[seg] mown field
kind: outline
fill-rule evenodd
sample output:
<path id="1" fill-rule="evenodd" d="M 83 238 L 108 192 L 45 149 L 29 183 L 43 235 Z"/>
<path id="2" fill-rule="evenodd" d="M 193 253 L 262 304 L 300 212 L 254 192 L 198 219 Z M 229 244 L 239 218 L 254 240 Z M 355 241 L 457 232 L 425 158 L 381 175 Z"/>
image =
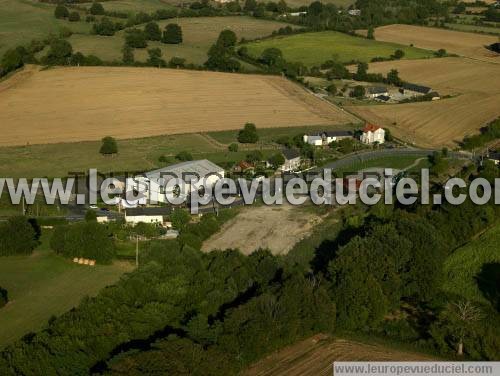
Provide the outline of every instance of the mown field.
<path id="1" fill-rule="evenodd" d="M 338 361 L 431 361 L 436 359 L 430 356 L 413 352 L 397 349 L 379 344 L 369 344 L 351 340 L 333 338 L 323 334 L 318 334 L 280 350 L 259 361 L 243 372 L 244 376 L 322 376 L 332 375 L 333 369 L 333 362 Z"/>
<path id="2" fill-rule="evenodd" d="M 0 58 L 7 49 L 22 44 L 27 44 L 33 39 L 41 39 L 46 37 L 51 33 L 58 35 L 61 28 L 68 27 L 74 32 L 79 33 L 89 33 L 92 25 L 84 22 L 70 22 L 63 20 L 59 20 L 54 17 L 54 12 L 55 6 L 32 0 L 0 0 Z"/>
<path id="3" fill-rule="evenodd" d="M 469 300 L 482 303 L 487 303 L 489 302 L 480 288 L 481 280 L 478 279 L 483 267 L 488 264 L 496 264 L 496 270 L 497 276 L 500 272 L 500 254 L 499 250 L 500 238 L 500 224 L 497 225 L 486 232 L 477 239 L 457 250 L 446 260 L 444 269 L 445 273 L 445 280 L 443 285 L 443 289 L 450 294 L 458 294 Z"/>
<path id="4" fill-rule="evenodd" d="M 340 126 L 331 126 L 289 127 L 281 128 L 262 128 L 258 129 L 260 139 L 259 144 L 242 146 L 238 152 L 229 152 L 226 147 L 231 143 L 236 142 L 237 131 L 210 132 L 206 135 L 197 133 L 168 135 L 143 138 L 118 140 L 119 153 L 112 157 L 106 157 L 99 154 L 100 141 L 0 147 L 0 176 L 17 178 L 50 177 L 60 177 L 67 176 L 68 172 L 81 171 L 86 171 L 90 168 L 97 168 L 100 172 L 143 171 L 151 170 L 166 165 L 159 162 L 160 156 L 166 156 L 172 164 L 176 162 L 175 155 L 182 151 L 187 151 L 196 159 L 207 159 L 220 164 L 232 164 L 244 159 L 250 150 L 259 149 L 266 156 L 276 153 L 275 147 L 269 144 L 282 136 L 333 129 L 353 129 L 354 125 Z M 6 204 L 2 210 L 6 211 L 15 209 Z"/>
<path id="5" fill-rule="evenodd" d="M 41 330 L 46 324 L 48 319 L 54 315 L 59 315 L 78 305 L 83 297 L 96 295 L 100 289 L 117 281 L 123 273 L 132 270 L 132 266 L 125 263 L 116 263 L 110 266 L 99 266 L 91 267 L 77 265 L 68 260 L 54 254 L 49 248 L 50 229 L 42 235 L 42 243 L 31 256 L 12 256 L 0 258 L 0 285 L 8 290 L 10 302 L 0 310 L 0 320 L 1 324 L 0 337 L 0 348 L 30 332 Z"/>
<path id="6" fill-rule="evenodd" d="M 207 59 L 207 53 L 210 47 L 217 39 L 220 32 L 225 29 L 233 30 L 239 38 L 253 39 L 270 35 L 274 31 L 288 24 L 280 22 L 261 20 L 249 17 L 207 17 L 181 18 L 173 20 L 168 20 L 157 22 L 162 30 L 166 25 L 173 22 L 177 23 L 181 26 L 183 34 L 183 43 L 176 45 L 168 45 L 157 42 L 148 42 L 148 47 L 144 49 L 135 49 L 134 54 L 137 61 L 146 61 L 148 56 L 147 48 L 158 48 L 162 50 L 163 58 L 167 60 L 175 56 L 185 58 L 187 62 L 202 65 Z M 75 51 L 79 51 L 85 54 L 93 54 L 106 61 L 122 60 L 122 48 L 124 44 L 124 30 L 110 37 L 85 34 L 76 34 L 68 38 Z M 106 9 L 114 1 L 103 4 Z"/>
<path id="7" fill-rule="evenodd" d="M 181 0 L 114 0 L 110 1 L 106 1 L 102 3 L 106 10 L 110 11 L 125 12 L 134 13 L 142 11 L 143 12 L 150 13 L 155 11 L 159 9 L 164 9 L 173 8 L 173 6 L 179 5 L 182 3 Z M 82 6 L 89 8 L 92 4 L 92 2 L 78 4 Z M 189 3 L 192 1 L 187 1 L 184 3 Z"/>
<path id="8" fill-rule="evenodd" d="M 308 66 L 319 65 L 328 60 L 335 59 L 341 62 L 360 61 L 368 62 L 375 57 L 390 57 L 396 49 L 402 49 L 405 53 L 405 59 L 415 59 L 432 57 L 432 51 L 406 46 L 395 43 L 385 43 L 366 39 L 332 31 L 325 31 L 323 32 L 317 32 L 300 34 L 289 36 L 282 36 L 250 43 L 246 45 L 248 47 L 250 55 L 257 57 L 267 48 L 279 48 L 283 53 L 285 59 L 292 62 L 301 62 Z"/>
<path id="9" fill-rule="evenodd" d="M 454 147 L 464 136 L 477 133 L 482 126 L 500 115 L 499 105 L 500 99 L 500 65 L 466 58 L 444 58 L 414 61 L 395 61 L 370 64 L 370 72 L 385 73 L 394 68 L 398 70 L 400 76 L 403 80 L 428 86 L 437 91 L 442 95 L 450 95 L 454 97 L 437 101 L 416 103 L 388 105 L 353 106 L 347 108 L 365 119 L 390 128 L 397 137 L 409 142 L 431 147 L 446 145 Z"/>
<path id="10" fill-rule="evenodd" d="M 407 45 L 411 44 L 416 47 L 433 50 L 444 49 L 449 53 L 453 53 L 458 55 L 486 61 L 499 63 L 497 54 L 485 48 L 485 46 L 497 42 L 498 38 L 495 36 L 485 35 L 434 28 L 409 25 L 394 24 L 380 27 L 375 29 L 375 36 L 376 40 Z"/>
<path id="11" fill-rule="evenodd" d="M 309 94 L 300 87 L 281 77 L 167 69 L 140 68 L 68 67 L 38 71 L 34 68 L 0 83 L 0 120 L 3 132 L 0 145 L 19 145 L 96 140 L 108 135 L 118 138 L 139 138 L 156 135 L 201 132 L 232 129 L 239 129 L 247 122 L 252 122 L 261 128 L 329 124 L 342 124 L 356 121 L 351 115 Z"/>
<path id="12" fill-rule="evenodd" d="M 498 28 L 487 26 L 482 26 L 472 25 L 457 23 L 447 23 L 446 26 L 451 29 L 461 31 L 467 32 L 484 33 L 500 35 L 500 28 Z"/>
<path id="13" fill-rule="evenodd" d="M 337 6 L 338 7 L 348 8 L 349 6 L 354 4 L 356 2 L 353 0 L 323 0 L 322 3 L 325 4 L 333 4 Z M 307 6 L 314 1 L 308 0 L 287 0 L 286 2 L 289 7 L 295 7 L 297 8 L 301 6 Z"/>

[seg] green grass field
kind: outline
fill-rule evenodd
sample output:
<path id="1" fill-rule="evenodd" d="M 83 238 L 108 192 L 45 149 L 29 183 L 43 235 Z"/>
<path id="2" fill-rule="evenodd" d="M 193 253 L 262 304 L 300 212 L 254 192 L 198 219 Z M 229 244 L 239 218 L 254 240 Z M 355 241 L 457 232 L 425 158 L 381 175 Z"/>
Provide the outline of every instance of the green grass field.
<path id="1" fill-rule="evenodd" d="M 390 57 L 396 49 L 402 49 L 405 53 L 405 59 L 411 59 L 428 58 L 433 56 L 432 51 L 425 50 L 393 43 L 381 42 L 376 41 L 332 31 L 325 31 L 300 34 L 257 41 L 247 44 L 251 56 L 258 57 L 267 48 L 275 47 L 280 49 L 283 53 L 285 59 L 292 62 L 301 62 L 308 66 L 319 65 L 328 60 L 335 59 L 341 62 L 349 62 L 354 60 L 368 62 L 375 57 Z"/>
<path id="2" fill-rule="evenodd" d="M 408 156 L 395 156 L 393 157 L 383 157 L 366 161 L 358 162 L 352 164 L 348 166 L 340 168 L 335 170 L 336 173 L 343 173 L 350 172 L 359 171 L 370 168 L 391 168 L 399 170 L 405 169 L 412 165 L 422 157 Z M 428 163 L 420 162 L 414 166 L 416 167 L 409 170 L 411 171 L 416 171 L 416 168 L 422 168 L 427 167 Z"/>
<path id="3" fill-rule="evenodd" d="M 319 132 L 319 131 L 336 130 L 353 130 L 360 127 L 355 124 L 347 124 L 342 126 L 307 126 L 287 127 L 258 129 L 259 141 L 266 143 L 274 142 L 279 138 L 285 136 L 293 137 L 299 134 Z M 237 141 L 237 137 L 239 130 L 227 130 L 229 131 L 208 132 L 208 135 L 219 142 L 225 144 L 229 144 Z"/>
<path id="4" fill-rule="evenodd" d="M 176 5 L 181 4 L 181 0 L 115 0 L 111 1 L 108 1 L 101 3 L 106 11 L 114 11 L 121 12 L 134 13 L 142 11 L 142 12 L 151 13 L 159 9 L 167 9 L 172 8 Z M 92 4 L 92 2 L 78 4 L 89 9 Z M 185 2 L 189 4 L 189 1 Z"/>
<path id="5" fill-rule="evenodd" d="M 0 258 L 0 285 L 8 290 L 9 296 L 9 304 L 0 310 L 0 348 L 30 332 L 42 329 L 52 315 L 60 315 L 77 305 L 83 297 L 96 295 L 102 288 L 117 281 L 123 273 L 132 270 L 132 266 L 127 263 L 116 263 L 110 266 L 97 266 L 93 267 L 81 266 L 54 254 L 48 247 L 48 243 L 50 236 L 50 230 L 45 230 L 42 236 L 42 243 L 32 256 L 13 256 Z"/>
<path id="6" fill-rule="evenodd" d="M 488 302 L 479 289 L 475 278 L 480 271 L 483 265 L 489 263 L 500 263 L 500 254 L 499 250 L 500 238 L 500 223 L 495 226 L 477 239 L 462 247 L 457 250 L 446 260 L 444 268 L 445 276 L 445 280 L 443 286 L 443 290 L 452 294 L 458 294 L 469 300 L 487 304 Z"/>
<path id="7" fill-rule="evenodd" d="M 239 38 L 253 39 L 269 35 L 275 30 L 287 25 L 286 23 L 256 19 L 249 17 L 207 17 L 181 18 L 173 20 L 167 20 L 159 22 L 162 31 L 166 25 L 173 22 L 177 23 L 181 26 L 183 33 L 183 43 L 176 45 L 169 45 L 150 41 L 146 49 L 135 49 L 134 54 L 137 61 L 146 61 L 148 56 L 147 49 L 151 48 L 160 48 L 163 54 L 163 58 L 167 60 L 175 56 L 185 58 L 188 63 L 203 64 L 207 59 L 207 52 L 212 44 L 216 41 L 220 32 L 225 29 L 232 29 Z M 121 60 L 124 41 L 124 30 L 111 37 L 107 37 L 92 35 L 73 35 L 69 40 L 73 46 L 74 50 L 86 54 L 93 54 L 106 61 Z"/>
<path id="8" fill-rule="evenodd" d="M 91 25 L 85 22 L 71 22 L 63 20 L 59 20 L 54 17 L 54 13 L 55 5 L 51 5 L 29 0 L 0 0 L 0 57 L 9 48 L 22 44 L 27 44 L 33 39 L 42 39 L 48 36 L 50 33 L 57 34 L 62 27 L 66 27 L 77 33 L 90 33 Z"/>
<path id="9" fill-rule="evenodd" d="M 194 159 L 208 159 L 216 163 L 233 163 L 243 159 L 251 148 L 262 149 L 259 144 L 251 146 L 250 149 L 233 152 L 228 151 L 226 145 L 235 142 L 238 131 L 209 132 L 209 137 L 205 137 L 199 134 L 190 134 L 168 135 L 136 139 L 118 140 L 119 153 L 113 157 L 105 157 L 99 154 L 100 141 L 5 147 L 0 147 L 0 176 L 5 177 L 20 178 L 47 177 L 51 178 L 68 176 L 68 172 L 86 171 L 90 168 L 97 168 L 99 172 L 146 171 L 163 166 L 158 160 L 160 156 L 164 155 L 170 158 L 171 163 L 175 163 L 175 155 L 181 151 L 187 151 L 191 153 Z M 306 126 L 302 127 L 258 129 L 260 140 L 265 143 L 269 143 L 282 136 L 294 136 L 301 133 L 332 129 L 355 129 L 354 125 L 348 125 L 344 127 Z M 275 153 L 274 149 L 267 149 L 261 150 L 265 156 Z"/>
<path id="10" fill-rule="evenodd" d="M 446 26 L 451 29 L 455 30 L 468 32 L 485 33 L 497 35 L 500 35 L 500 28 L 485 26 L 468 25 L 464 24 L 456 23 L 447 23 Z"/>
<path id="11" fill-rule="evenodd" d="M 333 4 L 337 6 L 338 7 L 348 8 L 349 6 L 354 4 L 356 2 L 353 0 L 323 0 L 322 3 L 325 4 Z M 293 7 L 297 8 L 301 6 L 307 6 L 314 1 L 310 0 L 287 0 L 286 2 L 289 7 Z"/>

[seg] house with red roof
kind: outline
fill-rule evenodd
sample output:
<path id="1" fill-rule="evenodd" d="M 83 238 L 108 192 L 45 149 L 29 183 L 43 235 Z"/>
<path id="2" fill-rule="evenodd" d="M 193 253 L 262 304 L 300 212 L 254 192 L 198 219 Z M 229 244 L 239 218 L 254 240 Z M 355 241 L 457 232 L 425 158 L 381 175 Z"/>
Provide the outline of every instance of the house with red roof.
<path id="1" fill-rule="evenodd" d="M 364 128 L 360 139 L 362 143 L 368 144 L 372 144 L 376 143 L 381 144 L 385 142 L 385 130 L 382 128 L 373 124 L 367 123 Z"/>

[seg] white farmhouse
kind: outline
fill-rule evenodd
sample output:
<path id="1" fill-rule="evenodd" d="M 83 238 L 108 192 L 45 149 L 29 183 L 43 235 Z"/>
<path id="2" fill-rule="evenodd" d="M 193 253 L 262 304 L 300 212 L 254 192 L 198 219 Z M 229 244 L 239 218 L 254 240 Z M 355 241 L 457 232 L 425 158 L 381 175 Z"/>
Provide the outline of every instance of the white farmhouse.
<path id="1" fill-rule="evenodd" d="M 303 141 L 314 146 L 324 146 L 328 145 L 333 142 L 336 142 L 348 138 L 352 138 L 353 136 L 352 132 L 348 131 L 326 131 L 318 134 L 309 135 L 305 134 L 303 137 Z"/>
<path id="2" fill-rule="evenodd" d="M 368 96 L 373 99 L 378 97 L 381 96 L 389 96 L 389 94 L 387 88 L 382 86 L 375 86 L 373 87 L 369 87 L 368 90 Z"/>
<path id="3" fill-rule="evenodd" d="M 186 198 L 194 191 L 201 191 L 204 189 L 211 189 L 217 181 L 223 178 L 225 172 L 223 168 L 205 159 L 203 160 L 187 161 L 148 172 L 142 175 L 127 179 L 127 192 L 136 191 L 144 194 L 147 196 L 149 204 L 162 203 L 168 202 L 166 196 L 169 195 L 173 197 Z"/>
<path id="4" fill-rule="evenodd" d="M 363 132 L 361 136 L 361 142 L 367 144 L 372 144 L 377 143 L 381 144 L 385 142 L 385 130 L 382 128 L 378 126 L 371 124 L 367 124 L 363 130 Z"/>

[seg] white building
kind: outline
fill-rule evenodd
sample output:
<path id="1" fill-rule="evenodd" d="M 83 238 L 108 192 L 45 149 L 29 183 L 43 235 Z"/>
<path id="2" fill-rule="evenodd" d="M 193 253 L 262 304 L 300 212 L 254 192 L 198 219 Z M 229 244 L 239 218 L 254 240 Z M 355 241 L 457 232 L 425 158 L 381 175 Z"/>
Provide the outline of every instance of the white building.
<path id="1" fill-rule="evenodd" d="M 282 153 L 285 159 L 285 163 L 280 167 L 280 170 L 284 172 L 289 172 L 298 170 L 300 167 L 301 162 L 301 158 L 300 154 L 297 150 L 293 149 L 283 149 Z"/>
<path id="2" fill-rule="evenodd" d="M 314 146 L 324 146 L 329 144 L 335 142 L 348 138 L 352 138 L 353 136 L 352 132 L 348 131 L 329 131 L 325 132 L 322 132 L 318 134 L 310 135 L 305 134 L 303 137 L 303 141 Z"/>
<path id="3" fill-rule="evenodd" d="M 363 130 L 363 132 L 361 136 L 361 142 L 367 144 L 372 144 L 377 143 L 381 144 L 385 142 L 385 130 L 382 128 L 378 126 L 371 124 L 367 124 Z"/>
<path id="4" fill-rule="evenodd" d="M 156 208 L 133 208 L 125 210 L 125 222 L 135 225 L 141 222 L 146 223 L 155 223 L 161 225 L 164 223 L 164 217 L 170 215 L 170 208 L 154 207 Z"/>
<path id="5" fill-rule="evenodd" d="M 389 94 L 387 88 L 380 86 L 376 86 L 374 87 L 369 87 L 368 90 L 368 96 L 373 99 L 378 97 L 381 96 L 389 96 Z"/>
<path id="6" fill-rule="evenodd" d="M 148 204 L 168 202 L 166 196 L 170 195 L 171 197 L 186 198 L 193 192 L 212 188 L 218 180 L 224 178 L 225 169 L 205 159 L 203 160 L 187 161 L 148 172 L 142 175 L 127 179 L 127 192 L 135 191 L 146 195 Z"/>

